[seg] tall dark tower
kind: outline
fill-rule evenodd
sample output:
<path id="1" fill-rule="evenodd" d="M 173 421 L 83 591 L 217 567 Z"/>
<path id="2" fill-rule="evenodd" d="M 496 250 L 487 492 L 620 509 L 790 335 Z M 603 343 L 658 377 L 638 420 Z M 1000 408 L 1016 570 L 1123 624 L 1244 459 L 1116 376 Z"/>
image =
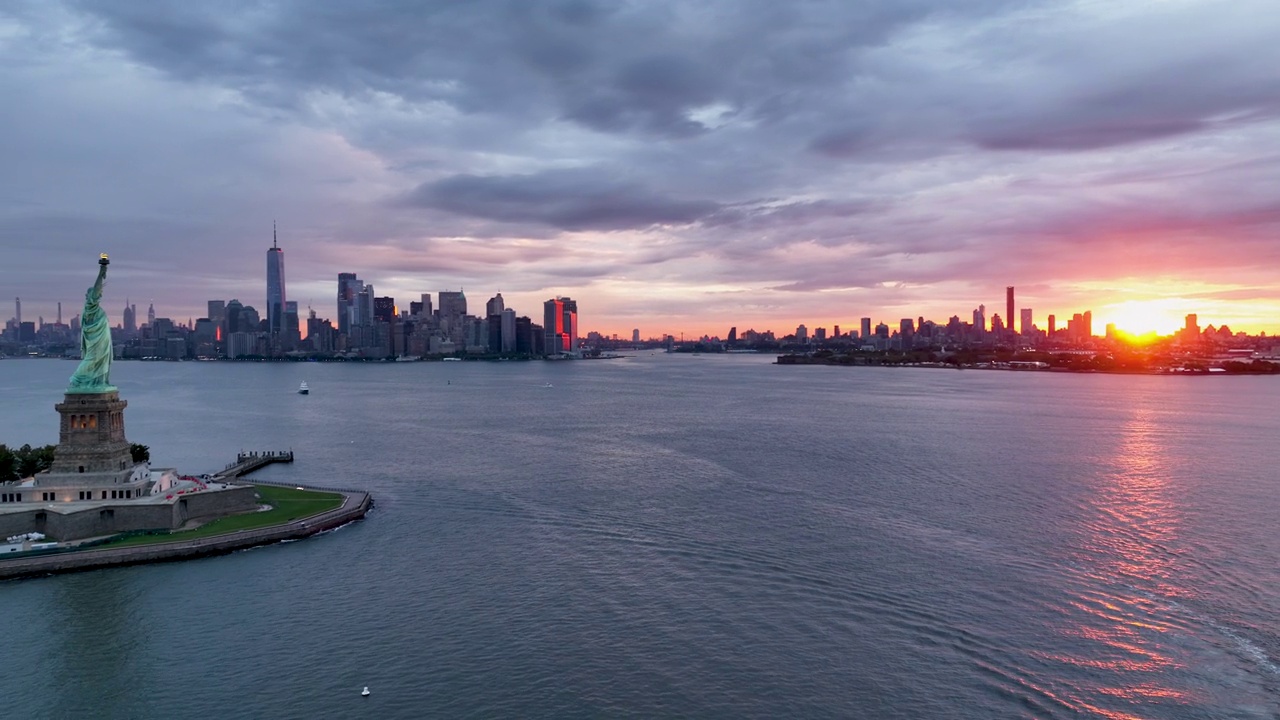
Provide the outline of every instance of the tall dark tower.
<path id="1" fill-rule="evenodd" d="M 1014 286 L 1007 286 L 1006 291 L 1006 317 L 1008 325 L 1007 328 L 1012 335 L 1015 331 L 1014 329 L 1015 311 L 1015 291 Z"/>
<path id="2" fill-rule="evenodd" d="M 268 330 L 273 335 L 279 335 L 285 331 L 285 313 L 286 293 L 283 251 L 279 248 L 276 227 L 273 220 L 273 246 L 267 251 L 267 310 Z"/>
<path id="3" fill-rule="evenodd" d="M 350 333 L 352 310 L 357 304 L 357 299 L 364 286 L 355 273 L 339 273 L 338 278 L 337 311 L 338 333 L 345 334 Z M 362 323 L 356 322 L 357 326 Z"/>

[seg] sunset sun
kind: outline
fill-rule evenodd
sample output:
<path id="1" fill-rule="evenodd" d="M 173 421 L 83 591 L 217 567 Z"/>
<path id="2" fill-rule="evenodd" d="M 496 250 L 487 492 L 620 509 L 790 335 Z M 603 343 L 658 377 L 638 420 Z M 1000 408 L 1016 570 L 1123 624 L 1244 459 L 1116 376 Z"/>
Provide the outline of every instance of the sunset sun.
<path id="1" fill-rule="evenodd" d="M 1180 299 L 1160 299 L 1156 300 L 1127 301 L 1100 308 L 1098 315 L 1103 324 L 1114 323 L 1117 330 L 1130 335 L 1140 336 L 1155 332 L 1159 335 L 1169 335 L 1183 327 L 1185 320 L 1184 302 Z"/>

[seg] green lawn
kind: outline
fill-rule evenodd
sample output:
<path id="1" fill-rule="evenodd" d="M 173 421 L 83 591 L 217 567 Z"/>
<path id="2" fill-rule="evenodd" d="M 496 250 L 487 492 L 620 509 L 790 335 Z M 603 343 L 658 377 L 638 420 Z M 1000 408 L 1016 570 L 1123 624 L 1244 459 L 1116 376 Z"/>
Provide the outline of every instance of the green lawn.
<path id="1" fill-rule="evenodd" d="M 252 512 L 220 518 L 190 530 L 176 531 L 167 534 L 139 535 L 127 537 L 98 546 L 94 548 L 113 548 L 210 537 L 231 532 L 279 525 L 337 508 L 342 504 L 342 494 L 314 491 L 266 485 L 257 485 L 256 489 L 263 503 L 272 506 L 271 510 L 260 512 Z"/>

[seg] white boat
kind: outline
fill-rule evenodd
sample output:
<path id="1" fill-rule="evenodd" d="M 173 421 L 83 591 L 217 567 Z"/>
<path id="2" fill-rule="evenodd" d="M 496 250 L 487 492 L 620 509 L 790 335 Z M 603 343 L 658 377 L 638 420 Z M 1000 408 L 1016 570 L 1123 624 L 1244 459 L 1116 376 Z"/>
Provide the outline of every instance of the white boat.
<path id="1" fill-rule="evenodd" d="M 366 685 L 361 692 L 361 696 L 366 697 L 367 697 L 371 694 L 368 687 Z"/>
<path id="2" fill-rule="evenodd" d="M 306 382 L 302 381 L 298 390 L 298 394 L 307 395 L 309 394 L 309 388 Z"/>
<path id="3" fill-rule="evenodd" d="M 456 357 L 446 357 L 441 360 L 447 362 L 461 362 L 463 359 Z"/>

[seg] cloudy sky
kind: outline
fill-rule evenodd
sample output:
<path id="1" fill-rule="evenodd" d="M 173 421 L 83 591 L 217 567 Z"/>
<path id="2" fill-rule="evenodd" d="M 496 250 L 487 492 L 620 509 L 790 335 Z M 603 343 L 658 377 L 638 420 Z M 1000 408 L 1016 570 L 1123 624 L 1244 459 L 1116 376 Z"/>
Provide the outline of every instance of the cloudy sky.
<path id="1" fill-rule="evenodd" d="M 206 299 L 235 297 L 262 308 L 273 219 L 286 253 L 289 298 L 332 317 L 338 271 L 351 271 L 404 305 L 418 294 L 462 287 L 476 307 L 498 290 L 518 311 L 536 316 L 542 299 L 563 294 L 579 300 L 582 331 L 724 333 L 730 325 L 789 332 L 798 324 L 856 326 L 857 318 L 967 317 L 980 302 L 1003 314 L 1004 286 L 1012 284 L 1038 321 L 1093 308 L 1096 328 L 1110 319 L 1136 330 L 1177 324 L 1185 311 L 1236 328 L 1280 332 L 1280 19 L 1274 0 L 1076 0 L 596 1 L 592 0 L 173 2 L 6 2 L 0 9 L 0 294 L 24 298 L 24 319 L 76 311 L 102 250 L 114 257 L 106 303 L 116 323 L 126 298 L 180 320 L 201 316 Z"/>

